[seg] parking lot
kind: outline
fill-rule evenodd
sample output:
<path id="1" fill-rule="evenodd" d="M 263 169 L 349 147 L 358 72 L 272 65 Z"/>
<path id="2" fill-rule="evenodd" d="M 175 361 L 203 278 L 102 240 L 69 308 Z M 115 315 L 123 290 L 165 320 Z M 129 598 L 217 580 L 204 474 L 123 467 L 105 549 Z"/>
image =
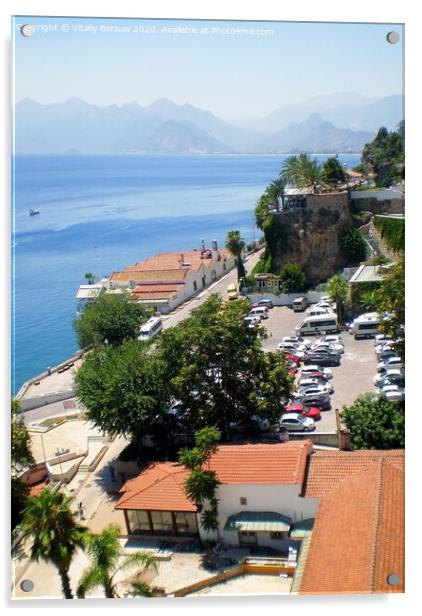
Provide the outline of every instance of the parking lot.
<path id="1" fill-rule="evenodd" d="M 331 368 L 333 375 L 331 382 L 334 388 L 334 392 L 331 396 L 332 405 L 330 410 L 322 412 L 321 420 L 316 423 L 316 430 L 323 432 L 336 431 L 335 408 L 341 409 L 345 405 L 350 405 L 361 393 L 376 392 L 373 383 L 373 378 L 377 371 L 377 362 L 372 339 L 362 339 L 356 340 L 346 332 L 342 332 L 341 337 L 345 347 L 345 352 L 341 356 L 341 366 Z M 295 312 L 289 307 L 276 307 L 269 310 L 269 318 L 261 322 L 267 330 L 269 336 L 263 343 L 264 349 L 270 351 L 276 350 L 278 344 L 284 336 L 294 335 L 294 328 L 304 320 L 306 313 L 302 312 Z"/>

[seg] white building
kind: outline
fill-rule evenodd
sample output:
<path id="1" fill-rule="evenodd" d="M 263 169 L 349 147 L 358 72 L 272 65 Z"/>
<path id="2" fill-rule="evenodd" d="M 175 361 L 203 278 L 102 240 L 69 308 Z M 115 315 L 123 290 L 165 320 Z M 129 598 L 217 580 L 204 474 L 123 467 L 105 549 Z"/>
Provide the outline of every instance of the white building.
<path id="1" fill-rule="evenodd" d="M 308 440 L 272 444 L 234 445 L 220 446 L 210 461 L 210 468 L 215 471 L 221 483 L 217 491 L 219 533 L 206 533 L 201 525 L 202 504 L 192 503 L 185 495 L 183 485 L 189 471 L 178 463 L 157 463 L 150 466 L 136 478 L 126 482 L 116 508 L 124 511 L 128 535 L 183 537 L 200 537 L 203 541 L 221 539 L 231 545 L 256 545 L 284 549 L 290 544 L 289 533 L 295 524 L 315 517 L 318 499 L 304 498 L 302 494 L 308 460 L 312 450 L 312 442 Z M 209 508 L 205 502 L 204 509 Z"/>

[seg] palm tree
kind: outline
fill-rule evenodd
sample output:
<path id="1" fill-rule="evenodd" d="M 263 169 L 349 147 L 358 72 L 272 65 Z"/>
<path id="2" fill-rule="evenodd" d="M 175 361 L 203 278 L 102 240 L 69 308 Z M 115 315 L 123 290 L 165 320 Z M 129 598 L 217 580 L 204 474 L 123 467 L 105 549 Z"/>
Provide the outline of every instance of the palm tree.
<path id="1" fill-rule="evenodd" d="M 90 285 L 94 284 L 95 280 L 95 276 L 90 272 L 86 272 L 88 273 L 85 273 L 84 277 L 87 281 L 89 285 Z"/>
<path id="2" fill-rule="evenodd" d="M 334 275 L 328 281 L 326 289 L 331 300 L 336 303 L 336 309 L 339 320 L 341 320 L 343 312 L 344 307 L 346 302 L 348 289 L 348 284 L 345 279 L 338 275 Z"/>
<path id="3" fill-rule="evenodd" d="M 117 587 L 118 583 L 115 579 L 117 573 L 139 566 L 144 570 L 150 567 L 156 567 L 156 558 L 147 552 L 139 551 L 123 557 L 122 562 L 119 566 L 120 552 L 119 540 L 120 530 L 116 524 L 110 524 L 98 534 L 89 533 L 85 537 L 85 546 L 90 557 L 92 565 L 84 571 L 77 589 L 77 596 L 83 599 L 89 590 L 98 586 L 103 586 L 106 598 L 119 598 Z M 151 596 L 155 593 L 150 587 L 141 581 L 137 580 L 131 584 L 129 594 L 134 595 Z"/>
<path id="4" fill-rule="evenodd" d="M 311 158 L 308 154 L 301 154 L 297 156 L 289 156 L 284 163 L 279 177 L 286 182 L 292 182 L 298 189 L 311 189 L 314 194 L 318 191 L 319 187 L 329 188 L 330 186 L 322 167 L 315 158 Z"/>
<path id="5" fill-rule="evenodd" d="M 280 177 L 280 178 L 271 182 L 267 187 L 265 192 L 271 200 L 275 206 L 278 212 L 279 210 L 279 199 L 283 197 L 286 185 L 286 181 Z"/>
<path id="6" fill-rule="evenodd" d="M 22 512 L 23 516 L 21 527 L 24 538 L 32 538 L 31 559 L 37 561 L 41 559 L 47 562 L 51 562 L 58 570 L 61 582 L 64 597 L 71 600 L 73 596 L 70 585 L 69 570 L 72 559 L 78 547 L 83 547 L 83 540 L 87 529 L 76 522 L 74 513 L 70 510 L 72 498 L 59 492 L 55 493 L 48 489 L 44 489 L 38 497 L 29 497 L 26 506 Z"/>
<path id="7" fill-rule="evenodd" d="M 239 230 L 232 230 L 228 232 L 226 242 L 226 247 L 233 255 L 236 259 L 237 263 L 238 281 L 245 277 L 245 271 L 242 260 L 241 255 L 243 251 L 245 246 L 245 242 L 241 239 Z"/>

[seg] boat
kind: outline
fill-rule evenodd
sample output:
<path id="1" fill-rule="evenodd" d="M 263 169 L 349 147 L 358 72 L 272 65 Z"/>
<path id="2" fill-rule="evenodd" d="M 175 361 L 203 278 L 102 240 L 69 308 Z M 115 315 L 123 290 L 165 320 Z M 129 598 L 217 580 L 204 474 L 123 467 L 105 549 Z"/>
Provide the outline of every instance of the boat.
<path id="1" fill-rule="evenodd" d="M 39 215 L 41 211 L 37 210 L 30 209 L 29 212 L 30 216 L 32 216 Z"/>

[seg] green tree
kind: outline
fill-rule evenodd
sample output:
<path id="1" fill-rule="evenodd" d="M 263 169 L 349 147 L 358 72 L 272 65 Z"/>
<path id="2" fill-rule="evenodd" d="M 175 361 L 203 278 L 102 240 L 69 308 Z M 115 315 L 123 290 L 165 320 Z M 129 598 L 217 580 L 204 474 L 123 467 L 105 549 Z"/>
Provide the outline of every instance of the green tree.
<path id="1" fill-rule="evenodd" d="M 280 176 L 284 181 L 293 183 L 297 188 L 307 190 L 311 189 L 313 193 L 317 193 L 322 188 L 330 188 L 330 183 L 327 179 L 324 169 L 319 163 L 316 158 L 312 158 L 307 154 L 303 153 L 299 155 L 289 156 L 283 163 Z"/>
<path id="2" fill-rule="evenodd" d="M 250 303 L 243 299 L 225 303 L 214 294 L 207 302 L 193 310 L 190 317 L 177 325 L 164 331 L 157 344 L 161 358 L 167 366 L 166 372 L 170 377 L 174 397 L 180 400 L 180 413 L 186 426 L 194 431 L 213 424 L 227 437 L 230 433 L 230 422 L 251 423 L 251 416 L 258 413 L 273 422 L 279 414 L 281 396 L 289 397 L 291 389 L 291 382 L 283 355 L 278 353 L 265 353 L 262 348 L 261 340 L 264 334 L 262 329 L 249 328 L 245 326 L 244 318 L 250 310 Z"/>
<path id="3" fill-rule="evenodd" d="M 186 448 L 182 449 L 179 453 L 179 462 L 185 466 L 191 471 L 185 481 L 184 487 L 187 497 L 195 503 L 203 505 L 204 501 L 209 504 L 209 508 L 203 511 L 201 515 L 201 524 L 206 532 L 218 531 L 218 500 L 216 497 L 216 492 L 220 483 L 216 472 L 211 470 L 210 465 L 210 458 L 216 452 L 221 436 L 221 432 L 214 426 L 205 428 L 196 432 L 195 437 L 195 447 L 190 450 Z"/>
<path id="4" fill-rule="evenodd" d="M 265 192 L 260 198 L 256 204 L 255 209 L 255 220 L 256 224 L 259 229 L 263 230 L 264 224 L 270 215 L 271 203 L 271 198 Z"/>
<path id="5" fill-rule="evenodd" d="M 114 347 L 126 340 L 136 338 L 139 334 L 139 328 L 148 316 L 148 311 L 125 293 L 119 294 L 110 294 L 102 293 L 98 298 L 87 306 L 80 319 L 75 320 L 73 324 L 76 334 L 79 347 L 83 348 L 93 345 L 109 344 Z"/>
<path id="6" fill-rule="evenodd" d="M 157 566 L 157 560 L 151 553 L 140 551 L 121 557 L 121 549 L 119 541 L 120 529 L 116 524 L 110 524 L 98 534 L 87 533 L 84 538 L 85 547 L 92 564 L 83 573 L 77 589 L 77 598 L 85 598 L 87 592 L 99 586 L 103 588 L 106 598 L 120 598 L 118 591 L 119 581 L 116 579 L 119 573 L 141 566 L 143 571 L 149 568 Z M 129 595 L 153 596 L 154 592 L 148 585 L 138 580 L 129 586 Z"/>
<path id="7" fill-rule="evenodd" d="M 266 194 L 273 207 L 279 212 L 279 201 L 283 198 L 285 190 L 286 185 L 286 181 L 280 177 L 269 184 L 266 189 Z"/>
<path id="8" fill-rule="evenodd" d="M 346 280 L 339 275 L 334 275 L 328 280 L 326 287 L 327 292 L 331 300 L 336 303 L 336 310 L 339 321 L 343 318 L 343 314 L 348 292 L 348 284 Z"/>
<path id="9" fill-rule="evenodd" d="M 322 168 L 324 175 L 326 179 L 330 184 L 335 185 L 339 182 L 345 183 L 346 177 L 344 169 L 342 165 L 338 159 L 338 155 L 327 158 L 323 163 Z"/>
<path id="10" fill-rule="evenodd" d="M 23 419 L 20 404 L 17 399 L 12 399 L 11 404 L 11 456 L 12 474 L 16 475 L 19 472 L 25 468 L 34 464 L 34 459 L 30 447 L 31 439 Z"/>
<path id="11" fill-rule="evenodd" d="M 119 347 L 99 347 L 88 354 L 75 377 L 76 389 L 75 394 L 87 409 L 87 416 L 98 428 L 110 434 L 129 435 L 133 440 L 140 442 L 143 435 L 148 434 L 155 429 L 167 443 L 172 437 L 169 427 L 162 423 L 166 416 L 165 412 L 170 404 L 169 376 L 166 365 L 147 345 L 136 340 L 128 340 Z"/>
<path id="12" fill-rule="evenodd" d="M 18 476 L 21 471 L 35 463 L 30 447 L 30 436 L 23 420 L 20 404 L 17 399 L 12 399 L 11 404 L 11 503 L 11 514 L 12 530 L 21 522 L 21 513 L 25 506 L 27 498 L 29 494 L 29 488 L 27 484 L 19 480 Z"/>
<path id="13" fill-rule="evenodd" d="M 339 238 L 340 248 L 343 254 L 350 264 L 355 264 L 365 260 L 367 256 L 367 245 L 364 237 L 361 231 L 353 227 L 345 227 L 342 231 Z"/>
<path id="14" fill-rule="evenodd" d="M 397 403 L 389 401 L 383 396 L 377 396 L 369 393 L 359 396 L 352 405 L 343 408 L 341 415 L 342 420 L 351 433 L 351 444 L 353 450 L 366 449 L 396 449 L 405 447 L 405 420 L 403 407 Z"/>
<path id="15" fill-rule="evenodd" d="M 303 290 L 305 283 L 305 275 L 301 267 L 294 263 L 286 263 L 281 271 L 280 276 L 280 281 L 282 284 L 284 289 L 289 293 Z"/>
<path id="16" fill-rule="evenodd" d="M 403 255 L 393 267 L 391 271 L 382 282 L 379 288 L 376 292 L 376 301 L 377 311 L 381 314 L 388 313 L 388 317 L 382 321 L 380 328 L 382 332 L 389 335 L 395 340 L 395 349 L 399 356 L 403 359 L 405 358 L 405 264 Z"/>
<path id="17" fill-rule="evenodd" d="M 367 290 L 363 292 L 360 298 L 360 303 L 366 312 L 374 312 L 377 308 L 377 294 L 375 290 Z"/>
<path id="18" fill-rule="evenodd" d="M 95 283 L 95 275 L 90 272 L 86 272 L 88 273 L 85 273 L 84 277 L 87 281 L 89 285 L 91 285 Z"/>
<path id="19" fill-rule="evenodd" d="M 48 489 L 44 489 L 38 497 L 29 497 L 23 513 L 21 528 L 23 532 L 23 537 L 32 539 L 31 559 L 37 561 L 41 559 L 52 564 L 57 568 L 61 581 L 63 594 L 66 599 L 73 599 L 70 583 L 69 572 L 70 565 L 77 549 L 83 547 L 83 541 L 86 528 L 78 524 L 75 520 L 75 516 L 70 509 L 72 499 L 59 492 L 55 493 Z"/>
<path id="20" fill-rule="evenodd" d="M 401 122 L 398 126 L 397 130 L 389 133 L 385 127 L 381 127 L 373 141 L 365 145 L 362 152 L 362 163 L 370 166 L 374 174 L 377 187 L 388 187 L 393 183 L 404 178 L 404 122 Z"/>
<path id="21" fill-rule="evenodd" d="M 245 242 L 241 239 L 239 230 L 232 230 L 227 233 L 226 247 L 232 254 L 236 259 L 237 266 L 238 280 L 239 281 L 245 277 L 245 270 L 242 259 L 242 253 L 245 247 Z"/>

